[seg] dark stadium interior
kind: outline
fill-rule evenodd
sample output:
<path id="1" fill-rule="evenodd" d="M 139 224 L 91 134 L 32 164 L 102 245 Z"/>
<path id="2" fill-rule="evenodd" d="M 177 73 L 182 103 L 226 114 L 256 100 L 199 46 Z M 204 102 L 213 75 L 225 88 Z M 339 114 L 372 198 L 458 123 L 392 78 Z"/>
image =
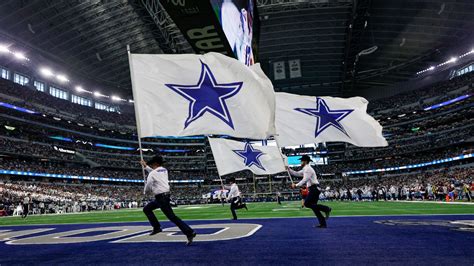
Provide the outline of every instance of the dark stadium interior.
<path id="1" fill-rule="evenodd" d="M 458 201 L 468 201 L 463 191 L 474 195 L 474 0 L 320 0 L 256 0 L 260 24 L 256 60 L 273 83 L 275 91 L 314 96 L 364 97 L 369 100 L 368 111 L 383 127 L 383 135 L 390 144 L 386 147 L 367 148 L 341 142 L 331 142 L 282 148 L 282 153 L 288 156 L 312 155 L 321 160 L 314 166 L 324 191 L 320 199 L 327 201 L 444 201 L 454 192 Z M 158 0 L 93 0 L 89 1 L 35 0 L 2 0 L 0 8 L 0 212 L 12 216 L 25 196 L 31 193 L 34 215 L 113 210 L 123 208 L 142 208 L 148 199 L 143 195 L 143 175 L 141 166 L 134 105 L 126 45 L 136 54 L 194 54 L 193 48 Z M 220 188 L 221 183 L 208 138 L 204 136 L 178 137 L 159 136 L 142 140 L 145 161 L 158 153 L 162 155 L 170 174 L 172 198 L 180 205 L 221 202 L 210 193 Z M 268 176 L 256 176 L 249 171 L 241 171 L 221 178 L 235 177 L 246 202 L 273 202 L 278 192 L 285 201 L 299 200 L 299 189 L 292 189 L 286 173 Z M 299 59 L 302 76 L 277 78 L 276 63 Z M 472 251 L 467 260 L 473 262 Z"/>

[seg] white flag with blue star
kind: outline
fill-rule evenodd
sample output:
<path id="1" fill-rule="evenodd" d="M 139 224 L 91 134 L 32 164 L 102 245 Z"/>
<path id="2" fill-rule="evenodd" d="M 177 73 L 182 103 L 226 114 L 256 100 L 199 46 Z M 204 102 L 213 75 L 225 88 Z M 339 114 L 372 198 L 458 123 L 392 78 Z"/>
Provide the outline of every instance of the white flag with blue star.
<path id="1" fill-rule="evenodd" d="M 263 146 L 250 143 L 219 138 L 209 138 L 210 144 L 219 175 L 221 176 L 232 173 L 244 170 L 249 170 L 258 175 L 265 175 L 274 174 L 286 171 L 282 156 L 277 146 Z"/>
<path id="2" fill-rule="evenodd" d="M 318 97 L 306 96 L 284 93 L 276 93 L 276 104 L 277 102 L 276 114 L 277 140 L 280 146 L 289 146 L 313 143 L 332 142 L 347 142 L 357 146 L 366 147 L 371 147 L 388 146 L 387 142 L 382 134 L 382 126 L 372 117 L 366 113 L 368 101 L 361 97 L 344 98 L 328 97 Z"/>
<path id="3" fill-rule="evenodd" d="M 218 53 L 209 53 L 204 55 L 183 54 L 179 55 L 170 55 L 130 54 L 130 60 L 135 106 L 138 116 L 139 133 L 141 137 L 161 136 L 185 136 L 218 134 L 251 139 L 264 139 L 275 134 L 274 116 L 275 100 L 273 86 L 271 82 L 265 75 L 258 64 L 248 67 L 237 60 Z"/>

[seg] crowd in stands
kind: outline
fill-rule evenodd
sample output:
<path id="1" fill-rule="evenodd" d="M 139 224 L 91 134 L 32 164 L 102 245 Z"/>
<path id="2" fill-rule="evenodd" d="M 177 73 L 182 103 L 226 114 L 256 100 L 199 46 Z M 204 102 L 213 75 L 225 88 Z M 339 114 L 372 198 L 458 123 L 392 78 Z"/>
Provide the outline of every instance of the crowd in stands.
<path id="1" fill-rule="evenodd" d="M 417 164 L 429 162 L 435 160 L 448 158 L 464 154 L 468 154 L 472 152 L 472 146 L 461 146 L 447 147 L 435 150 L 431 150 L 427 152 L 413 152 L 406 155 L 396 156 L 391 155 L 386 158 L 380 158 L 368 160 L 352 161 L 347 161 L 326 165 L 318 165 L 319 171 L 322 173 L 339 173 L 351 171 L 375 169 L 393 167 Z"/>
<path id="2" fill-rule="evenodd" d="M 72 103 L 4 79 L 0 79 L 0 101 L 37 111 L 35 115 L 0 107 L 0 170 L 8 170 L 77 176 L 135 179 L 142 180 L 138 151 L 103 148 L 93 145 L 97 143 L 137 148 L 135 121 L 132 105 L 120 104 L 119 112 L 109 112 Z M 357 170 L 363 170 L 417 164 L 473 152 L 472 139 L 474 135 L 474 97 L 431 111 L 423 111 L 423 107 L 462 95 L 473 95 L 474 72 L 426 87 L 369 103 L 369 112 L 380 120 L 390 145 L 385 147 L 361 149 L 345 143 L 342 150 L 325 149 L 331 160 L 331 153 L 338 153 L 338 162 L 317 167 L 317 172 L 333 174 Z M 323 200 L 416 200 L 471 199 L 473 168 L 464 168 L 460 170 L 447 169 L 421 172 L 407 171 L 402 174 L 385 175 L 372 178 L 361 177 L 346 181 L 322 180 Z M 141 185 L 109 184 L 78 184 L 64 183 L 56 178 L 42 182 L 24 181 L 0 181 L 0 210 L 6 207 L 11 215 L 25 196 L 31 194 L 34 213 L 53 213 L 98 210 L 108 210 L 121 207 L 142 206 L 145 199 Z M 173 183 L 172 194 L 178 203 L 203 203 L 202 195 L 219 188 L 210 180 L 218 178 L 206 138 L 148 138 L 144 140 L 145 159 L 156 153 L 163 153 L 170 173 L 170 180 L 205 180 L 205 184 L 187 183 Z M 284 199 L 296 199 L 299 190 L 290 189 L 288 179 L 260 180 L 252 184 L 253 175 L 247 172 L 233 174 L 239 180 L 242 193 L 247 200 L 273 200 L 275 193 L 282 193 Z M 296 148 L 283 151 L 288 155 L 316 152 L 315 148 Z M 55 150 L 54 145 L 72 150 L 75 154 Z M 54 136 L 71 140 L 67 141 L 52 138 Z M 425 102 L 435 96 L 435 102 Z"/>
<path id="3" fill-rule="evenodd" d="M 24 198 L 28 196 L 30 200 L 32 214 L 62 213 L 81 212 L 96 210 L 109 210 L 123 208 L 134 208 L 143 207 L 145 203 L 149 200 L 149 196 L 143 195 L 143 185 L 126 185 L 65 183 L 60 181 L 50 182 L 15 181 L 3 180 L 0 179 L 0 210 L 7 210 L 8 215 L 18 214 L 22 211 L 21 206 Z M 191 204 L 200 203 L 205 190 L 198 186 L 188 185 L 174 186 L 172 183 L 173 199 L 176 203 L 185 204 Z"/>
<path id="4" fill-rule="evenodd" d="M 74 164 L 55 161 L 37 161 L 14 159 L 0 159 L 0 170 L 9 170 L 16 171 L 40 173 L 57 174 L 73 176 L 80 176 L 99 177 L 112 178 L 135 179 L 140 180 L 143 178 L 141 168 L 137 168 L 136 170 L 126 170 L 98 168 L 91 168 L 86 164 Z M 189 171 L 189 169 L 184 169 L 187 171 L 170 171 L 170 180 L 194 180 L 207 179 L 205 172 L 199 171 Z"/>
<path id="5" fill-rule="evenodd" d="M 71 118 L 65 119 L 61 119 L 55 116 L 47 115 L 39 113 L 35 114 L 29 114 L 16 111 L 16 110 L 0 106 L 0 125 L 4 125 L 16 128 L 9 133 L 4 128 L 0 128 L 2 135 L 7 134 L 14 136 L 24 136 L 35 137 L 42 142 L 49 136 L 60 136 L 74 140 L 80 140 L 88 142 L 104 142 L 113 141 L 112 145 L 116 145 L 120 141 L 122 146 L 138 146 L 136 131 L 125 128 L 121 128 L 113 130 L 107 130 L 100 125 L 93 125 L 85 123 L 81 123 Z M 159 145 L 165 147 L 172 147 L 176 144 L 187 149 L 201 146 L 205 144 L 206 137 L 184 137 L 180 138 L 166 137 L 151 137 L 142 139 L 145 144 L 150 143 L 154 146 Z M 130 141 L 136 142 L 132 145 Z"/>
<path id="6" fill-rule="evenodd" d="M 429 134 L 432 134 L 436 132 L 441 132 L 466 126 L 470 126 L 473 120 L 474 110 L 471 108 L 465 108 L 454 112 L 446 113 L 437 117 L 434 119 L 423 119 L 410 122 L 412 123 L 401 125 L 392 125 L 384 127 L 384 132 L 390 142 L 395 142 L 401 140 L 408 139 Z"/>
<path id="7" fill-rule="evenodd" d="M 442 135 L 424 138 L 405 145 L 398 144 L 394 144 L 390 146 L 381 148 L 353 149 L 347 149 L 345 152 L 346 161 L 388 157 L 405 155 L 407 154 L 420 153 L 430 151 L 435 152 L 436 150 L 445 149 L 448 147 L 459 146 L 463 146 L 465 150 L 469 150 L 473 146 L 466 141 L 473 135 L 468 135 L 474 132 L 474 126 L 472 130 L 459 132 L 453 132 L 453 135 L 445 136 L 447 135 Z"/>
<path id="8" fill-rule="evenodd" d="M 9 100 L 14 104 L 25 108 L 38 109 L 39 106 L 43 106 L 47 103 L 47 108 L 43 109 L 44 112 L 59 116 L 63 113 L 67 113 L 74 116 L 77 122 L 91 122 L 95 120 L 96 123 L 102 126 L 101 122 L 104 121 L 118 125 L 135 125 L 135 118 L 132 112 L 130 112 L 132 109 L 123 104 L 120 105 L 125 112 L 124 113 L 110 112 L 99 110 L 93 107 L 84 106 L 76 104 L 72 104 L 70 101 L 56 98 L 46 93 L 38 91 L 35 89 L 20 85 L 8 80 L 0 79 L 0 85 L 2 89 L 1 93 L 16 97 L 20 101 L 15 101 Z M 56 110 L 52 112 L 51 107 Z"/>
<path id="9" fill-rule="evenodd" d="M 43 141 L 53 141 L 47 137 L 54 136 L 59 136 L 73 140 L 74 143 L 96 143 L 98 142 L 113 145 L 138 147 L 137 136 L 134 134 L 124 134 L 118 131 L 104 131 L 99 128 L 91 128 L 85 125 L 81 126 L 73 122 L 69 121 L 58 120 L 40 115 L 29 115 L 17 112 L 0 106 L 0 124 L 2 127 L 0 130 L 1 135 L 5 135 L 18 138 L 26 138 L 30 140 Z M 150 149 L 158 147 L 161 148 L 173 148 L 177 146 L 187 150 L 200 150 L 205 143 L 205 137 L 183 138 L 160 138 L 147 138 L 143 140 L 145 147 Z M 15 129 L 9 130 L 4 127 L 7 126 Z M 64 144 L 64 142 L 57 142 Z"/>
<path id="10" fill-rule="evenodd" d="M 81 212 L 93 210 L 108 210 L 121 206 L 125 203 L 132 202 L 139 198 L 143 197 L 138 197 L 140 190 L 136 188 L 125 186 L 98 185 L 72 184 L 63 184 L 59 182 L 38 183 L 30 182 L 0 182 L 0 204 L 11 215 L 16 214 L 22 211 L 21 204 L 24 198 L 28 196 L 31 201 L 32 208 L 30 208 L 33 214 L 58 213 Z"/>
<path id="11" fill-rule="evenodd" d="M 408 104 L 415 103 L 419 104 L 415 107 L 418 109 L 425 107 L 423 100 L 431 97 L 442 96 L 436 100 L 442 101 L 452 97 L 453 98 L 460 95 L 455 93 L 448 95 L 447 92 L 454 91 L 464 86 L 472 86 L 474 79 L 474 73 L 471 72 L 454 78 L 449 80 L 439 82 L 417 90 L 412 90 L 389 97 L 370 102 L 369 110 L 372 114 L 382 110 L 393 109 L 397 111 L 405 111 L 401 107 Z"/>
<path id="12" fill-rule="evenodd" d="M 74 155 L 54 151 L 53 145 L 49 145 L 24 141 L 20 141 L 7 138 L 0 136 L 0 147 L 2 148 L 2 152 L 6 153 L 10 153 L 23 155 L 34 156 L 53 159 L 73 161 L 76 160 Z"/>
<path id="13" fill-rule="evenodd" d="M 422 171 L 409 174 L 396 174 L 383 177 L 362 178 L 350 180 L 346 183 L 340 182 L 323 182 L 322 186 L 324 190 L 323 197 L 328 200 L 430 200 L 438 200 L 442 201 L 447 200 L 451 201 L 458 200 L 463 200 L 472 201 L 474 194 L 474 169 L 471 167 L 456 169 L 441 169 L 430 171 Z"/>
<path id="14" fill-rule="evenodd" d="M 140 159 L 139 155 L 134 155 L 118 156 L 113 154 L 107 153 L 97 153 L 85 152 L 78 150 L 83 154 L 90 160 L 102 166 L 107 167 L 130 168 L 139 168 L 141 169 L 138 163 Z M 165 157 L 163 156 L 167 163 L 167 168 L 175 170 L 201 170 L 205 169 L 206 165 L 206 161 L 204 156 L 188 156 L 184 154 L 180 154 L 179 156 L 171 156 L 167 152 Z M 151 156 L 145 156 L 145 160 L 151 158 Z"/>
<path id="15" fill-rule="evenodd" d="M 474 194 L 474 169 L 469 167 L 454 169 L 444 168 L 427 171 L 362 178 L 349 179 L 345 182 L 340 179 L 325 180 L 321 179 L 321 200 L 364 201 L 409 200 L 472 201 Z M 79 212 L 95 210 L 109 210 L 121 208 L 133 208 L 142 207 L 150 197 L 143 195 L 143 185 L 128 185 L 69 183 L 60 180 L 52 181 L 22 181 L 0 180 L 0 209 L 6 210 L 9 215 L 21 213 L 21 202 L 27 195 L 31 198 L 32 214 Z M 291 189 L 289 179 L 257 180 L 255 184 L 244 181 L 238 182 L 243 197 L 247 201 L 276 201 L 276 195 L 280 195 L 283 200 L 291 200 L 299 198 L 299 190 Z M 218 201 L 204 200 L 206 194 L 222 189 L 219 184 L 207 185 L 171 184 L 172 199 L 179 204 L 195 204 L 213 202 Z"/>

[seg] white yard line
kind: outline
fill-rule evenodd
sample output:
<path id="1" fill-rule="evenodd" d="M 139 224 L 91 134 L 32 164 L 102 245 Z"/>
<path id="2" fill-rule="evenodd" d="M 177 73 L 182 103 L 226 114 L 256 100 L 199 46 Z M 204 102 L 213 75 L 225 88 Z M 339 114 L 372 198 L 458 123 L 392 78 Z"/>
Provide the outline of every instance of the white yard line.
<path id="1" fill-rule="evenodd" d="M 404 200 L 406 201 L 385 201 L 388 202 L 395 202 L 412 203 L 416 203 L 433 204 L 442 204 L 459 205 L 474 205 L 474 202 L 455 202 L 437 201 L 408 201 Z"/>

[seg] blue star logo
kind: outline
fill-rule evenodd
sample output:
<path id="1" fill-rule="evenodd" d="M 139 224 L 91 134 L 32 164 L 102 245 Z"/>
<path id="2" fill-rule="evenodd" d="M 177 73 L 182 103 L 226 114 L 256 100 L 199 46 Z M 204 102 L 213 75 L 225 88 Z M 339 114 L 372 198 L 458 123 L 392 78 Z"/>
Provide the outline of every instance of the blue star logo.
<path id="1" fill-rule="evenodd" d="M 331 110 L 325 101 L 321 98 L 317 98 L 316 103 L 316 108 L 295 108 L 294 110 L 317 118 L 316 122 L 315 137 L 316 137 L 320 134 L 326 129 L 332 126 L 337 129 L 343 133 L 347 136 L 350 137 L 347 133 L 343 126 L 341 125 L 340 121 L 346 117 L 355 110 L 351 109 L 345 110 Z"/>
<path id="2" fill-rule="evenodd" d="M 233 152 L 240 156 L 240 157 L 244 159 L 245 166 L 250 167 L 253 165 L 265 171 L 265 169 L 262 165 L 259 158 L 265 154 L 261 151 L 253 148 L 251 144 L 247 142 L 245 145 L 244 150 L 233 150 Z"/>
<path id="3" fill-rule="evenodd" d="M 196 85 L 188 85 L 166 84 L 165 85 L 186 99 L 190 102 L 188 116 L 185 122 L 184 127 L 185 129 L 193 122 L 201 117 L 207 112 L 215 116 L 220 119 L 233 129 L 234 127 L 226 102 L 226 100 L 237 94 L 240 90 L 242 88 L 243 82 L 238 82 L 222 84 L 217 83 L 215 78 L 208 65 L 207 65 L 201 61 L 201 72 L 199 80 Z"/>

